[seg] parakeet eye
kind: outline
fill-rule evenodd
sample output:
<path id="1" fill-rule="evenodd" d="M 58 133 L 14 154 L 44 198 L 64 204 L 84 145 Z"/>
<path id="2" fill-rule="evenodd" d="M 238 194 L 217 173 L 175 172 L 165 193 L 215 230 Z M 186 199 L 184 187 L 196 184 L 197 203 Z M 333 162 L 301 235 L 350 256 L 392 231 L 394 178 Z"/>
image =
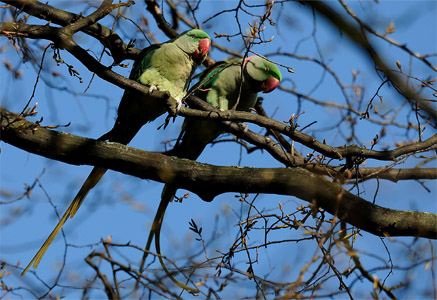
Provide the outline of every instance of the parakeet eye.
<path id="1" fill-rule="evenodd" d="M 269 72 L 269 67 L 266 66 L 265 69 L 266 72 Z"/>

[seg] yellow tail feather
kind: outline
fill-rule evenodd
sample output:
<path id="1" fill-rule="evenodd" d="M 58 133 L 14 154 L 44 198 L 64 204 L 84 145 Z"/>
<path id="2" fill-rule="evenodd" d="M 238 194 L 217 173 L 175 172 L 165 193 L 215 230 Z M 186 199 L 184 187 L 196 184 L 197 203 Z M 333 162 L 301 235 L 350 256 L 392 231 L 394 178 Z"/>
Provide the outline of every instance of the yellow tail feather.
<path id="1" fill-rule="evenodd" d="M 88 193 L 100 180 L 107 170 L 106 168 L 96 167 L 95 166 L 82 186 L 80 190 L 73 201 L 71 206 L 70 217 L 72 219 L 83 202 Z"/>
<path id="2" fill-rule="evenodd" d="M 164 215 L 169 202 L 173 200 L 176 191 L 172 192 L 170 190 L 170 186 L 169 185 L 165 185 L 161 196 L 161 200 L 157 211 L 152 224 L 147 241 L 145 249 L 146 250 L 143 255 L 140 265 L 139 271 L 142 272 L 144 267 L 145 262 L 147 257 L 154 237 L 157 229 L 159 225 L 162 221 Z M 170 191 L 170 193 L 166 193 L 169 192 Z"/>
<path id="3" fill-rule="evenodd" d="M 56 226 L 42 246 L 30 262 L 26 267 L 21 274 L 22 277 L 28 270 L 33 264 L 33 269 L 36 269 L 45 253 L 50 245 L 65 223 L 68 218 L 72 218 L 75 214 L 84 200 L 89 191 L 93 188 L 105 173 L 108 169 L 97 167 L 95 167 L 90 174 L 82 186 L 80 190 Z"/>
<path id="4" fill-rule="evenodd" d="M 190 287 L 174 278 L 174 277 L 166 267 L 161 254 L 160 245 L 160 233 L 162 222 L 164 215 L 163 213 L 161 217 L 157 228 L 156 227 L 155 236 L 155 246 L 158 256 L 159 261 L 164 271 L 171 280 L 179 287 L 186 290 L 191 293 L 198 293 L 199 291 L 198 289 Z"/>
<path id="5" fill-rule="evenodd" d="M 159 261 L 164 271 L 167 275 L 177 286 L 190 292 L 191 293 L 198 293 L 199 290 L 188 286 L 179 281 L 168 271 L 162 258 L 160 247 L 160 233 L 166 209 L 168 205 L 173 199 L 175 195 L 176 191 L 173 186 L 169 185 L 165 185 L 161 197 L 161 201 L 154 219 L 148 238 L 144 254 L 140 264 L 140 272 L 144 271 L 143 270 L 144 264 L 148 254 L 154 236 L 155 238 L 155 246 L 158 256 Z"/>

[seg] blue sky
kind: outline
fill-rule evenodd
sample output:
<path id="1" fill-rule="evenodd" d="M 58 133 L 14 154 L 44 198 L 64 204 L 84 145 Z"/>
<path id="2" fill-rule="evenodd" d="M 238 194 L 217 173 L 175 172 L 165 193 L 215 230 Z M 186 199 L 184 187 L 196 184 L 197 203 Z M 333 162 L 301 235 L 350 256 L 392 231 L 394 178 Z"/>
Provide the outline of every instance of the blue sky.
<path id="1" fill-rule="evenodd" d="M 27 264 L 56 223 L 54 211 L 48 200 L 52 200 L 62 214 L 90 171 L 91 166 L 73 166 L 43 158 L 2 143 L 0 159 L 2 201 L 15 199 L 43 172 L 39 180 L 42 187 L 36 186 L 30 196 L 12 204 L 1 206 L 1 258 L 12 263 L 20 261 L 22 266 Z M 68 278 L 74 280 L 74 275 L 93 274 L 82 259 L 93 249 L 92 245 L 109 236 L 116 242 L 144 246 L 147 234 L 160 199 L 163 184 L 109 171 L 90 194 L 74 219 L 68 221 L 64 228 L 69 243 L 80 247 L 68 247 L 67 266 Z M 253 51 L 262 54 L 298 50 L 296 54 L 319 59 L 329 65 L 346 85 L 352 84 L 352 70 L 359 72 L 356 83 L 365 87 L 363 98 L 365 103 L 372 97 L 381 82 L 366 57 L 346 37 L 342 36 L 323 20 L 317 19 L 316 40 L 312 38 L 313 22 L 310 11 L 294 3 L 277 4 L 274 8 L 275 26 L 266 25 L 265 37 L 275 36 L 271 44 L 254 46 Z M 60 73 L 59 77 L 47 76 L 48 83 L 73 90 L 76 95 L 51 88 L 42 80 L 38 85 L 32 105 L 38 101 L 38 115 L 32 121 L 44 117 L 43 125 L 72 124 L 59 130 L 96 139 L 112 127 L 123 90 L 95 77 L 87 93 L 83 93 L 92 75 L 65 51 L 61 51 L 62 58 L 77 69 L 85 83 L 70 77 L 65 66 L 56 67 L 49 50 L 44 65 Z M 202 202 L 196 195 L 192 195 L 182 203 L 171 203 L 166 214 L 161 241 L 163 253 L 183 265 L 184 257 L 198 251 L 200 245 L 193 240 L 195 236 L 188 228 L 189 219 L 193 219 L 202 227 L 206 240 L 218 230 L 208 249 L 211 256 L 217 255 L 215 250 L 227 251 L 238 232 L 237 223 L 241 214 L 248 211 L 233 194 L 223 194 L 211 203 Z M 370 2 L 350 2 L 351 8 L 371 26 L 382 33 L 393 20 L 396 30 L 390 37 L 421 53 L 437 53 L 436 1 L 387 1 L 377 4 Z M 299 105 L 294 96 L 278 90 L 263 96 L 265 110 L 277 120 L 288 120 L 291 115 L 306 111 L 297 121 L 302 127 L 316 120 L 316 124 L 304 131 L 334 146 L 339 146 L 345 143 L 336 125 L 343 117 L 336 109 L 320 107 L 304 101 Z M 345 104 L 345 100 L 333 78 L 313 62 L 275 55 L 271 59 L 295 69 L 294 75 L 281 68 L 284 86 L 326 101 Z M 314 251 L 314 242 L 308 243 L 287 243 L 260 250 L 260 260 L 254 272 L 260 276 L 271 273 L 272 280 L 293 279 Z M 376 204 L 390 208 L 426 211 L 436 213 L 436 183 L 424 181 L 429 193 L 417 182 L 392 183 L 383 181 L 379 188 Z M 20 56 L 9 45 L 1 56 L 24 72 L 21 79 L 11 79 L 4 66 L 0 68 L 0 98 L 3 106 L 12 111 L 19 112 L 31 96 L 37 71 L 29 64 L 20 64 Z M 259 167 L 283 167 L 267 153 L 256 152 L 248 156 L 237 144 L 222 143 L 206 148 L 199 161 L 219 165 L 237 165 Z M 161 117 L 143 128 L 130 145 L 147 151 L 163 151 L 162 142 L 177 138 L 183 118 L 179 118 L 165 130 L 156 130 L 165 118 Z M 422 78 L 436 75 L 420 61 L 410 59 L 406 53 L 376 38 L 371 38 L 378 49 L 395 69 L 397 60 L 406 68 L 411 66 L 413 73 Z M 227 13 L 202 25 L 215 41 L 236 51 L 243 50 L 241 38 L 237 37 L 228 42 L 224 39 L 214 39 L 214 33 L 237 33 L 234 13 Z M 49 249 L 37 270 L 38 275 L 50 283 L 64 254 L 64 243 L 60 235 Z M 367 267 L 378 266 L 378 261 L 365 252 L 388 258 L 380 238 L 364 233 L 355 246 L 361 250 Z M 262 209 L 278 213 L 278 202 L 290 211 L 307 203 L 293 197 L 272 195 L 259 195 L 255 203 Z M 198 19 L 200 23 L 220 10 L 235 7 L 234 1 L 205 1 L 200 5 Z M 378 131 L 378 127 L 364 120 L 357 124 L 357 136 L 367 147 Z M 385 86 L 381 91 L 385 101 L 376 105 L 382 110 L 396 109 L 402 102 L 398 94 Z M 122 20 L 120 32 L 126 42 L 131 38 L 137 40 L 137 48 L 148 44 L 128 21 Z M 379 147 L 390 146 L 404 140 L 405 130 L 391 128 Z M 409 247 L 387 241 L 394 263 L 405 257 Z M 76 41 L 86 48 L 91 48 L 100 56 L 100 44 L 78 33 Z M 362 197 L 371 201 L 376 190 L 376 181 L 370 181 L 361 185 Z M 51 1 L 52 5 L 79 13 L 82 7 L 66 2 Z M 238 288 L 238 295 L 249 295 L 254 289 L 254 282 L 248 281 Z M 420 280 L 413 280 L 415 287 L 419 288 L 431 283 L 430 272 L 425 272 Z M 280 231 L 272 234 L 271 238 L 297 238 L 301 233 Z M 159 42 L 167 40 L 155 26 L 150 14 L 144 12 Z M 240 13 L 242 30 L 248 30 L 248 21 L 253 22 L 253 17 Z M 229 56 L 213 48 L 210 55 L 216 61 Z M 239 268 L 245 269 L 244 254 L 233 259 Z M 114 67 L 115 71 L 127 77 L 131 68 Z M 253 233 L 251 243 L 262 242 L 262 234 Z M 368 282 L 353 286 L 358 290 L 370 290 Z M 135 7 L 126 11 L 126 17 L 137 18 Z M 403 273 L 396 273 L 389 278 L 389 283 L 396 282 Z M 410 158 L 402 167 L 412 167 L 418 162 Z M 305 154 L 311 151 L 297 144 L 295 148 Z M 368 160 L 367 166 L 380 166 L 381 162 Z M 109 28 L 112 24 L 112 19 L 108 18 L 101 22 Z M 431 128 L 425 131 L 424 139 L 435 133 Z M 113 62 L 106 55 L 102 63 L 107 64 Z M 69 292 L 69 298 L 77 297 L 80 293 Z M 407 116 L 402 111 L 399 120 L 404 121 Z M 407 244 L 411 243 L 411 239 L 398 238 Z M 429 60 L 436 66 L 436 55 Z M 436 162 L 430 162 L 427 167 L 436 167 Z M 13 285 L 23 284 L 18 277 Z M 417 136 L 417 132 L 411 131 L 409 137 Z M 339 3 L 330 2 L 334 7 L 339 8 Z M 383 278 L 386 273 L 380 272 L 377 277 Z M 46 46 L 48 41 L 41 41 L 40 46 Z M 2 37 L 1 46 L 8 43 Z M 340 265 L 349 263 L 340 259 Z M 251 125 L 256 132 L 261 130 Z"/>

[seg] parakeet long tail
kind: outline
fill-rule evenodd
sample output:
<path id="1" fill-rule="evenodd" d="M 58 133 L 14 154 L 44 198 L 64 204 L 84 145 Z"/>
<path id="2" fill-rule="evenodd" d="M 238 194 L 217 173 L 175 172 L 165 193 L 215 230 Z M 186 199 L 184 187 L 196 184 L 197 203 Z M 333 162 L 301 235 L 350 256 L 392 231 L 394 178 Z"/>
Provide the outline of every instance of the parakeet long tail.
<path id="1" fill-rule="evenodd" d="M 175 196 L 177 189 L 171 185 L 167 184 L 164 188 L 161 197 L 161 201 L 154 219 L 148 238 L 145 251 L 140 265 L 140 272 L 142 272 L 153 238 L 155 238 L 155 246 L 158 257 L 160 263 L 162 268 L 167 275 L 175 284 L 181 288 L 186 290 L 192 293 L 198 293 L 199 290 L 188 286 L 174 278 L 171 272 L 166 268 L 164 260 L 162 258 L 160 247 L 160 233 L 166 209 L 168 205 L 173 199 Z"/>
<path id="2" fill-rule="evenodd" d="M 42 246 L 21 274 L 22 277 L 33 264 L 33 268 L 38 268 L 37 267 L 48 248 L 67 220 L 68 218 L 72 218 L 75 214 L 84 200 L 89 191 L 93 188 L 105 173 L 108 169 L 99 167 L 94 167 L 92 171 L 82 186 L 80 190 L 56 226 Z"/>

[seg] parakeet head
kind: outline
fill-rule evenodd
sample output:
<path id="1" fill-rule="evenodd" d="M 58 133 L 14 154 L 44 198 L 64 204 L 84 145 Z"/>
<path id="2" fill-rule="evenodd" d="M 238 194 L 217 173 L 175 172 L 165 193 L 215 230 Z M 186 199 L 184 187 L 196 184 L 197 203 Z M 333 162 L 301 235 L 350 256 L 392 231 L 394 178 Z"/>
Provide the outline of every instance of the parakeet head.
<path id="1" fill-rule="evenodd" d="M 194 29 L 184 32 L 175 39 L 174 42 L 180 49 L 190 55 L 196 63 L 200 65 L 206 57 L 209 51 L 211 40 L 208 34 L 203 31 L 199 29 Z"/>
<path id="2" fill-rule="evenodd" d="M 249 76 L 255 83 L 257 91 L 261 91 L 265 93 L 268 93 L 274 90 L 279 84 L 282 78 L 281 74 L 278 67 L 274 64 L 258 56 L 251 56 L 246 59 L 244 65 L 246 72 Z"/>

